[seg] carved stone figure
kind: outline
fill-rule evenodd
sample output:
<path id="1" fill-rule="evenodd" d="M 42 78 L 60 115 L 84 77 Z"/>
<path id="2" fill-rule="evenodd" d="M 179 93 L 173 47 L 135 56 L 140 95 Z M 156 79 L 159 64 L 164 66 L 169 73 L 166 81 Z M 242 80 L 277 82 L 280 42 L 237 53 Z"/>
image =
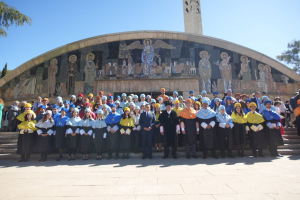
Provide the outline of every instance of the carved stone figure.
<path id="1" fill-rule="evenodd" d="M 200 55 L 201 59 L 199 62 L 199 71 L 200 77 L 202 81 L 202 90 L 211 91 L 211 73 L 212 73 L 211 69 L 211 65 L 209 61 L 210 56 L 207 51 L 201 51 L 199 55 Z"/>
<path id="2" fill-rule="evenodd" d="M 69 95 L 75 94 L 75 86 L 76 76 L 78 72 L 77 63 L 76 65 L 77 57 L 76 55 L 71 55 L 69 58 L 69 64 L 67 70 L 67 91 Z"/>
<path id="3" fill-rule="evenodd" d="M 48 93 L 51 97 L 53 96 L 55 92 L 56 78 L 56 74 L 58 70 L 57 62 L 58 64 L 58 62 L 56 58 L 54 58 L 50 61 L 50 65 L 48 69 Z"/>
<path id="4" fill-rule="evenodd" d="M 226 52 L 222 52 L 221 55 L 221 59 L 222 59 L 221 63 L 219 63 L 219 59 L 215 64 L 219 66 L 219 68 L 221 71 L 221 76 L 223 80 L 224 84 L 224 91 L 227 91 L 228 89 L 232 89 L 231 81 L 232 77 L 232 68 L 230 63 L 229 65 L 230 58 L 231 58 Z"/>

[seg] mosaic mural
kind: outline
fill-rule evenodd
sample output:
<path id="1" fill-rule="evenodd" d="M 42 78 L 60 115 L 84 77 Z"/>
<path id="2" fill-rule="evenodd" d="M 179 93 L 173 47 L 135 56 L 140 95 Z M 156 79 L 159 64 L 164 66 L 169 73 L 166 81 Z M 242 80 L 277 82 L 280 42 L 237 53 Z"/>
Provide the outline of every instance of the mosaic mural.
<path id="1" fill-rule="evenodd" d="M 199 43 L 177 40 L 144 39 L 142 40 L 130 40 L 106 43 L 97 45 L 63 54 L 33 68 L 13 79 L 2 87 L 2 97 L 5 99 L 12 99 L 24 97 L 32 97 L 38 95 L 48 96 L 77 94 L 82 93 L 86 94 L 97 91 L 97 82 L 110 79 L 151 79 L 173 79 L 192 78 L 198 78 L 199 90 L 205 90 L 211 92 L 216 91 L 223 92 L 230 88 L 234 92 L 247 93 L 251 93 L 258 90 L 270 94 L 292 94 L 296 85 L 293 80 L 277 70 L 266 64 L 244 55 L 214 46 Z"/>

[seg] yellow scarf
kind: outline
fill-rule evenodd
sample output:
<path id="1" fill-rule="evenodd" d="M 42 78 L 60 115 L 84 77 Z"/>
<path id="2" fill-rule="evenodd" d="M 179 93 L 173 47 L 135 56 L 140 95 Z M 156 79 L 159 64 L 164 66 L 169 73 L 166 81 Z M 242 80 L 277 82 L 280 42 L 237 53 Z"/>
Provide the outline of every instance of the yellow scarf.
<path id="1" fill-rule="evenodd" d="M 244 113 L 244 116 L 242 116 L 237 114 L 236 115 L 234 111 L 231 116 L 232 119 L 234 123 L 238 123 L 242 124 L 247 123 L 246 115 Z"/>
<path id="2" fill-rule="evenodd" d="M 23 121 L 20 125 L 19 123 L 18 127 L 21 131 L 23 129 L 27 130 L 29 129 L 33 131 L 36 131 L 38 128 L 35 127 L 35 124 L 38 123 L 34 120 L 32 121 Z"/>
<path id="3" fill-rule="evenodd" d="M 246 120 L 250 123 L 255 124 L 259 124 L 265 121 L 263 117 L 259 113 L 255 112 L 256 113 L 249 112 L 246 116 Z"/>

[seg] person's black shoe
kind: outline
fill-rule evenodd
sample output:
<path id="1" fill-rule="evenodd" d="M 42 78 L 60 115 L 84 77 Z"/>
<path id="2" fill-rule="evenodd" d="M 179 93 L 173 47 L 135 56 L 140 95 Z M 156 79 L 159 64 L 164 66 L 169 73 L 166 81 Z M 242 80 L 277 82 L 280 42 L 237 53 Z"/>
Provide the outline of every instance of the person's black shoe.
<path id="1" fill-rule="evenodd" d="M 196 155 L 191 156 L 195 159 L 199 158 L 196 156 L 198 155 Z"/>
<path id="2" fill-rule="evenodd" d="M 22 159 L 17 162 L 24 162 L 24 160 Z"/>
<path id="3" fill-rule="evenodd" d="M 61 157 L 59 154 L 55 160 L 57 161 L 60 161 Z"/>
<path id="4" fill-rule="evenodd" d="M 207 158 L 207 155 L 203 155 L 202 158 L 205 159 Z"/>
<path id="5" fill-rule="evenodd" d="M 129 154 L 127 154 L 126 157 L 126 159 L 129 159 Z"/>
<path id="6" fill-rule="evenodd" d="M 259 154 L 259 157 L 266 157 L 262 154 Z"/>
<path id="7" fill-rule="evenodd" d="M 244 151 L 242 151 L 240 157 L 245 157 Z"/>
<path id="8" fill-rule="evenodd" d="M 142 158 L 143 160 L 146 159 L 146 156 L 143 156 Z"/>
<path id="9" fill-rule="evenodd" d="M 174 159 L 178 159 L 177 158 L 176 154 L 175 156 L 173 156 Z"/>
<path id="10" fill-rule="evenodd" d="M 40 162 L 44 160 L 41 158 L 37 161 Z"/>
<path id="11" fill-rule="evenodd" d="M 125 154 L 123 154 L 122 159 L 123 159 L 127 158 L 125 156 Z"/>
<path id="12" fill-rule="evenodd" d="M 149 159 L 153 159 L 153 157 L 151 156 L 149 156 Z"/>
<path id="13" fill-rule="evenodd" d="M 110 154 L 107 158 L 107 160 L 110 160 L 112 157 Z"/>
<path id="14" fill-rule="evenodd" d="M 165 156 L 161 159 L 167 159 L 169 157 Z"/>
<path id="15" fill-rule="evenodd" d="M 115 155 L 115 159 L 118 159 L 119 157 L 119 155 Z"/>
<path id="16" fill-rule="evenodd" d="M 221 155 L 221 158 L 224 159 L 225 159 L 225 155 Z"/>
<path id="17" fill-rule="evenodd" d="M 218 159 L 218 156 L 216 155 L 212 155 L 212 158 L 217 159 Z"/>
<path id="18" fill-rule="evenodd" d="M 186 158 L 189 159 L 190 159 L 190 155 L 187 155 Z"/>
<path id="19" fill-rule="evenodd" d="M 229 158 L 234 158 L 236 157 L 232 155 L 228 155 Z"/>

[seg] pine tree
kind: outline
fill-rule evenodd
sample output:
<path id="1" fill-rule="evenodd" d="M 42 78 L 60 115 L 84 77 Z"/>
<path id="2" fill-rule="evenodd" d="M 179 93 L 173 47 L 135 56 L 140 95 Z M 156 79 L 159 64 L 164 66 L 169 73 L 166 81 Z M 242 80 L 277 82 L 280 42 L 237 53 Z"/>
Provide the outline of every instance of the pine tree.
<path id="1" fill-rule="evenodd" d="M 8 71 L 7 70 L 7 63 L 6 63 L 2 71 L 2 73 L 1 78 L 2 78 L 6 75 Z"/>
<path id="2" fill-rule="evenodd" d="M 6 4 L 2 1 L 0 1 L 0 37 L 6 37 L 7 35 L 6 31 L 1 27 L 5 27 L 8 30 L 10 26 L 14 25 L 17 26 L 22 26 L 26 23 L 30 25 L 31 25 L 32 19 L 29 17 L 23 14 L 14 8 Z"/>
<path id="3" fill-rule="evenodd" d="M 289 42 L 287 48 L 289 49 L 285 51 L 280 55 L 276 57 L 278 60 L 283 61 L 288 64 L 294 65 L 293 66 L 293 70 L 298 73 L 300 74 L 300 40 L 293 40 L 290 44 Z"/>

